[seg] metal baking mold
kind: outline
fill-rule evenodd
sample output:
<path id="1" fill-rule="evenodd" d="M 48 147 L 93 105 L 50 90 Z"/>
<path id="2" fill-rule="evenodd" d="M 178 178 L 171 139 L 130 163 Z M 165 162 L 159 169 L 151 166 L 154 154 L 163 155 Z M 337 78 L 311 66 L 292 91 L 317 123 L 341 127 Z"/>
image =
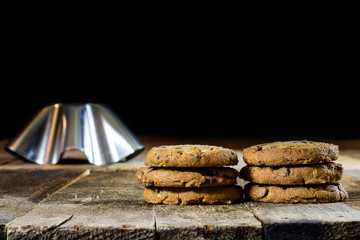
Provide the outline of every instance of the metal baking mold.
<path id="1" fill-rule="evenodd" d="M 60 159 L 87 159 L 91 164 L 98 165 L 109 164 L 127 160 L 145 148 L 135 136 L 114 113 L 110 108 L 104 105 L 92 103 L 80 104 L 68 104 L 56 103 L 43 108 L 15 138 L 11 140 L 6 147 L 9 151 L 38 164 L 54 164 L 58 163 Z"/>

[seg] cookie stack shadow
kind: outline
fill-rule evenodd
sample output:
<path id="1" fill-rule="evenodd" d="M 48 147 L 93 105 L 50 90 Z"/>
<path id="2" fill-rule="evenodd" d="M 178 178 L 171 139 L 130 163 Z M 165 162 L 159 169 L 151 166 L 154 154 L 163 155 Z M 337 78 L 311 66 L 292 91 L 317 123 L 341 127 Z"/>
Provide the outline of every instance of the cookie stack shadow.
<path id="1" fill-rule="evenodd" d="M 146 202 L 158 204 L 182 205 L 201 204 L 230 204 L 242 201 L 243 197 L 243 191 L 242 187 L 236 185 L 236 180 L 239 175 L 237 170 L 226 166 L 236 165 L 238 162 L 237 154 L 233 150 L 226 148 L 214 146 L 200 145 L 172 145 L 155 147 L 148 152 L 145 163 L 147 167 L 143 167 L 138 170 L 136 174 L 137 181 L 141 184 L 145 186 L 143 197 Z"/>
<path id="2" fill-rule="evenodd" d="M 348 198 L 348 194 L 338 181 L 341 179 L 343 171 L 342 165 L 334 162 L 332 162 L 338 158 L 339 150 L 337 145 L 326 143 L 307 141 L 296 141 L 278 142 L 255 145 L 248 148 L 243 149 L 243 159 L 247 165 L 240 170 L 240 178 L 251 182 L 245 185 L 244 190 L 246 199 L 263 202 L 282 203 L 307 203 L 330 202 L 342 201 Z"/>

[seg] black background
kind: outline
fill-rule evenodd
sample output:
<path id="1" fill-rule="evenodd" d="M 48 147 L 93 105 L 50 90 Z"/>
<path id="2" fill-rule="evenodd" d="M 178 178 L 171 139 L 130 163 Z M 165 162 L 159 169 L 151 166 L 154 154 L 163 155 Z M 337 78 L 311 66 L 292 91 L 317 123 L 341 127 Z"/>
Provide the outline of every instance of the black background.
<path id="1" fill-rule="evenodd" d="M 137 135 L 204 136 L 266 136 L 310 139 L 314 137 L 343 138 L 360 138 L 357 98 L 347 95 L 347 89 L 351 90 L 351 86 L 345 86 L 337 80 L 321 82 L 306 81 L 302 79 L 284 80 L 276 80 L 272 77 L 260 80 L 248 79 L 241 80 L 228 76 L 229 81 L 224 81 L 222 71 L 215 76 L 207 75 L 210 79 L 200 82 L 179 78 L 166 77 L 160 80 L 153 77 L 147 77 L 127 80 L 126 77 L 109 81 L 99 79 L 79 81 L 47 80 L 37 83 L 30 81 L 24 88 L 21 83 L 11 88 L 6 88 L 7 96 L 2 96 L 1 118 L 0 133 L 1 138 L 11 138 L 45 105 L 58 102 L 69 103 L 94 102 L 109 105 L 131 130 Z"/>
<path id="2" fill-rule="evenodd" d="M 356 58 L 359 54 L 355 34 L 350 24 L 343 24 L 336 19 L 328 18 L 326 23 L 318 18 L 308 22 L 295 18 L 291 21 L 275 16 L 257 21 L 251 18 L 244 22 L 229 14 L 225 19 L 209 18 L 205 21 L 196 20 L 188 22 L 175 20 L 170 22 L 158 18 L 123 24 L 114 29 L 106 25 L 84 23 L 80 26 L 69 22 L 55 21 L 48 24 L 42 18 L 35 24 L 26 21 L 16 22 L 4 30 L 3 47 L 0 88 L 0 139 L 11 138 L 45 105 L 58 102 L 71 103 L 97 102 L 109 105 L 133 132 L 138 135 L 207 136 L 264 136 L 296 138 L 328 137 L 333 138 L 360 138 L 359 115 L 359 73 Z M 350 14 L 346 19 L 351 23 Z"/>

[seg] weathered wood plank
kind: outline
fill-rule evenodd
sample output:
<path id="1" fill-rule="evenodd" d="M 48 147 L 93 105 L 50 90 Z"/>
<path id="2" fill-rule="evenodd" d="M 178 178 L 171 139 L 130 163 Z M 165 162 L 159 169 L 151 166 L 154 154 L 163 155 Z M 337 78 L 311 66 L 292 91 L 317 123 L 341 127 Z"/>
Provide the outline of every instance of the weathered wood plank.
<path id="1" fill-rule="evenodd" d="M 261 239 L 262 234 L 261 225 L 254 217 L 244 204 L 207 206 L 177 206 L 153 205 L 145 203 L 142 198 L 143 189 L 136 181 L 134 171 L 119 171 L 117 172 L 95 172 L 81 179 L 67 188 L 60 191 L 43 201 L 23 217 L 19 218 L 9 225 L 7 229 L 8 239 L 44 238 L 56 238 L 87 239 L 93 237 L 100 238 L 107 237 L 111 239 L 120 238 L 128 239 L 155 238 L 155 225 L 159 239 L 167 239 L 171 238 L 182 239 L 197 237 L 203 239 Z"/>
<path id="2" fill-rule="evenodd" d="M 159 239 L 244 239 L 262 239 L 262 229 L 261 224 L 247 208 L 244 204 L 236 204 L 234 205 L 205 205 L 183 206 L 159 205 L 155 206 L 156 231 Z"/>
<path id="3" fill-rule="evenodd" d="M 223 239 L 240 238 L 258 239 L 263 236 L 267 239 L 276 239 L 285 238 L 296 239 L 354 239 L 359 238 L 360 184 L 360 151 L 341 151 L 338 162 L 344 165 L 345 169 L 344 176 L 341 182 L 350 195 L 350 199 L 342 203 L 318 204 L 269 204 L 253 202 L 233 205 L 199 206 L 181 206 L 151 205 L 142 201 L 142 187 L 136 183 L 134 170 L 141 166 L 145 159 L 146 151 L 126 163 L 119 163 L 99 167 L 88 164 L 60 164 L 52 166 L 38 165 L 19 160 L 0 149 L 0 176 L 0 229 L 7 226 L 7 235 L 8 239 L 53 238 L 87 239 L 92 238 L 133 238 L 184 239 L 188 238 L 211 239 L 219 237 Z M 67 187 L 53 194 L 53 185 L 65 186 L 60 182 L 48 183 L 44 185 L 42 180 L 46 174 L 33 177 L 29 174 L 23 178 L 23 172 L 50 172 L 63 171 L 69 174 L 73 171 L 83 172 L 87 169 L 91 169 L 92 173 Z M 19 183 L 24 182 L 29 185 L 17 186 L 10 181 L 2 181 L 15 173 L 19 173 L 16 178 Z M 237 151 L 241 160 L 237 168 L 241 168 L 244 164 L 241 158 L 241 151 Z M 7 175 L 1 175 L 6 169 L 10 171 Z M 238 183 L 244 185 L 243 180 Z"/>
<path id="4" fill-rule="evenodd" d="M 310 204 L 282 204 L 260 203 L 250 203 L 250 208 L 258 219 L 263 223 L 265 239 L 360 239 L 360 212 L 350 207 L 343 203 Z"/>
<path id="5" fill-rule="evenodd" d="M 141 204 L 135 203 L 131 204 L 105 201 L 105 203 L 72 204 L 40 204 L 29 213 L 13 222 L 7 229 L 7 235 L 8 239 L 149 239 L 154 238 L 155 232 L 151 207 L 147 207 Z"/>
<path id="6" fill-rule="evenodd" d="M 95 172 L 81 179 L 67 188 L 60 191 L 38 204 L 34 209 L 22 217 L 18 218 L 7 227 L 7 235 L 8 239 L 29 239 L 33 238 L 42 239 L 83 239 L 96 238 L 119 239 L 146 239 L 155 237 L 155 232 L 153 206 L 145 203 L 142 199 L 142 187 L 136 183 L 135 175 L 135 171 L 121 171 L 117 172 Z"/>
<path id="7" fill-rule="evenodd" d="M 347 191 L 349 195 L 349 199 L 347 199 L 344 203 L 349 206 L 359 211 L 360 211 L 360 171 L 358 171 L 358 178 L 351 177 L 347 176 L 343 176 L 343 177 L 341 180 L 341 182 L 343 186 Z"/>
<path id="8" fill-rule="evenodd" d="M 0 184 L 0 239 L 4 239 L 4 228 L 6 224 L 18 217 L 23 215 L 27 212 L 31 210 L 33 206 L 48 196 L 77 179 L 84 174 L 84 171 L 74 169 L 72 170 L 54 170 L 50 171 L 34 170 L 22 170 L 14 171 L 0 170 L 0 175 L 1 179 Z"/>

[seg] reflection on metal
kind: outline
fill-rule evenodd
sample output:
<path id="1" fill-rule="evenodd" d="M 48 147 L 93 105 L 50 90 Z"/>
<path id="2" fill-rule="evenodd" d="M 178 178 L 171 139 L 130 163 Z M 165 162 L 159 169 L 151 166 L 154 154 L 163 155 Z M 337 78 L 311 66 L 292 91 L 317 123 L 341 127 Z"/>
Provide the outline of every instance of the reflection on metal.
<path id="1" fill-rule="evenodd" d="M 83 104 L 64 104 L 58 103 L 44 107 L 27 126 L 7 145 L 7 149 L 21 156 L 30 161 L 40 164 L 56 164 L 62 158 L 81 158 L 86 159 L 91 163 L 95 165 L 101 165 L 114 163 L 120 161 L 125 161 L 128 157 L 136 154 L 145 148 L 129 129 L 116 116 L 111 110 L 103 105 L 91 103 Z"/>

